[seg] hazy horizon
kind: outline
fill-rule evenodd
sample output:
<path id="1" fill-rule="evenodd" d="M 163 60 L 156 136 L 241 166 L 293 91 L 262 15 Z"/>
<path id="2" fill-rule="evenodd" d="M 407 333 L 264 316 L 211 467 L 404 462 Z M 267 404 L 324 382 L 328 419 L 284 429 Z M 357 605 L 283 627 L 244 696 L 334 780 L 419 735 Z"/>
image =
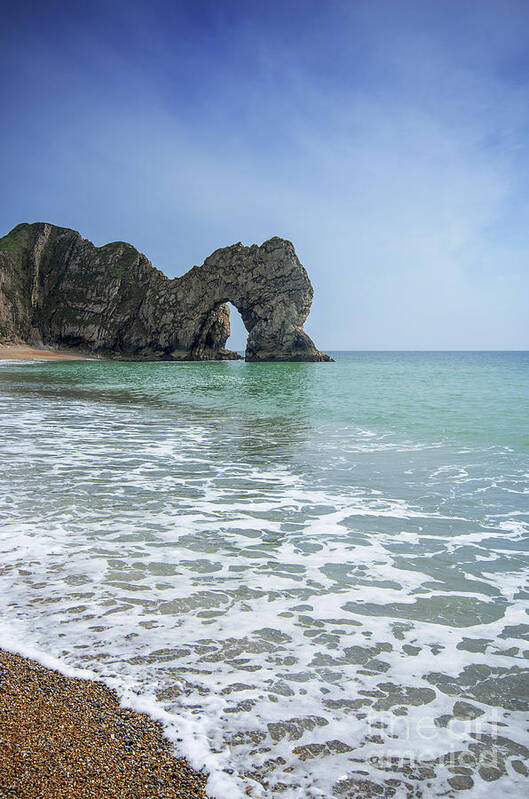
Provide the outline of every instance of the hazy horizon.
<path id="1" fill-rule="evenodd" d="M 0 56 L 5 81 L 0 89 L 6 122 L 2 130 L 3 190 L 0 200 L 1 235 L 20 222 L 45 221 L 75 229 L 99 246 L 115 239 L 131 242 L 169 276 L 181 275 L 220 247 L 239 241 L 258 244 L 276 234 L 291 240 L 314 285 L 315 297 L 306 328 L 320 349 L 352 351 L 529 350 L 529 190 L 529 6 L 520 0 L 473 2 L 359 2 L 303 0 L 264 3 L 238 0 L 183 2 L 115 2 L 110 9 L 98 0 L 87 6 L 54 1 L 42 8 L 26 2 L 4 9 Z M 232 347 L 242 348 L 245 332 L 237 313 L 233 313 Z"/>

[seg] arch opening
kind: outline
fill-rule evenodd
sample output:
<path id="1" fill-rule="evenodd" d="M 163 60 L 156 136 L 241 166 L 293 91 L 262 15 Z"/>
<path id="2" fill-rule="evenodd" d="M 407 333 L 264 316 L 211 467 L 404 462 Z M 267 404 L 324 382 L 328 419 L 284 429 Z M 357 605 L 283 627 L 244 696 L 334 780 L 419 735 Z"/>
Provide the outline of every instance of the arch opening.
<path id="1" fill-rule="evenodd" d="M 225 345 L 226 349 L 233 351 L 244 357 L 248 336 L 248 332 L 239 311 L 229 300 L 227 304 L 230 314 L 230 334 Z"/>

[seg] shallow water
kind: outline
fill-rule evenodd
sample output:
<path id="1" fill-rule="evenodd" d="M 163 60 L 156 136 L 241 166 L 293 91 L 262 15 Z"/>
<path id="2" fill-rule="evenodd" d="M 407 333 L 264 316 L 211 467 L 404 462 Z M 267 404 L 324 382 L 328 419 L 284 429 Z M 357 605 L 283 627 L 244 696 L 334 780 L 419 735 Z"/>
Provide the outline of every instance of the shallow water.
<path id="1" fill-rule="evenodd" d="M 163 718 L 169 734 L 195 763 L 211 769 L 210 791 L 220 797 L 242 796 L 254 779 L 253 797 L 350 797 L 385 786 L 387 796 L 523 796 L 529 790 L 529 626 L 528 605 L 529 457 L 529 353 L 337 353 L 335 364 L 247 364 L 243 362 L 173 364 L 73 362 L 0 365 L 1 486 L 0 589 L 3 602 L 0 644 L 33 647 L 70 665 L 94 671 Z"/>

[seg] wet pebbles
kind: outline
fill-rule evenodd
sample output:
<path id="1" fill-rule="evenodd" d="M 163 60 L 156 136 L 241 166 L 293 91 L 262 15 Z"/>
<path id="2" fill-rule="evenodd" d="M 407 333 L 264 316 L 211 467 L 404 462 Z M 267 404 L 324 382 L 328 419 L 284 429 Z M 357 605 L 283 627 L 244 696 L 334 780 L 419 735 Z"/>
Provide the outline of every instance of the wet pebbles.
<path id="1" fill-rule="evenodd" d="M 147 716 L 121 707 L 115 693 L 100 683 L 66 677 L 31 660 L 0 650 L 0 797 L 10 799 L 199 799 L 205 798 L 206 776 L 191 769 L 187 762 L 174 756 L 171 745 L 162 735 L 161 726 Z"/>

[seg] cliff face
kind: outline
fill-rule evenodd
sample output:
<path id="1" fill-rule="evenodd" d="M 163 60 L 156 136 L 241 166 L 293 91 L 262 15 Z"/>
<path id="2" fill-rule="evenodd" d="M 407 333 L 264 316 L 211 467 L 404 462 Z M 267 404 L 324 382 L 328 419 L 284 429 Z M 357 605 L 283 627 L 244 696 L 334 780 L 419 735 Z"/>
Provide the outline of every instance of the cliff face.
<path id="1" fill-rule="evenodd" d="M 307 273 L 299 261 L 291 242 L 275 237 L 259 246 L 244 247 L 241 243 L 215 251 L 200 267 L 194 267 L 182 277 L 171 280 L 153 266 L 147 258 L 126 242 L 115 242 L 98 248 L 74 231 L 44 223 L 20 224 L 0 241 L 0 341 L 23 341 L 33 344 L 76 347 L 89 351 L 135 359 L 203 360 L 237 356 L 224 349 L 230 331 L 228 301 L 238 308 L 248 332 L 246 361 L 327 361 L 329 357 L 319 352 L 302 327 L 310 309 L 313 292 Z"/>

